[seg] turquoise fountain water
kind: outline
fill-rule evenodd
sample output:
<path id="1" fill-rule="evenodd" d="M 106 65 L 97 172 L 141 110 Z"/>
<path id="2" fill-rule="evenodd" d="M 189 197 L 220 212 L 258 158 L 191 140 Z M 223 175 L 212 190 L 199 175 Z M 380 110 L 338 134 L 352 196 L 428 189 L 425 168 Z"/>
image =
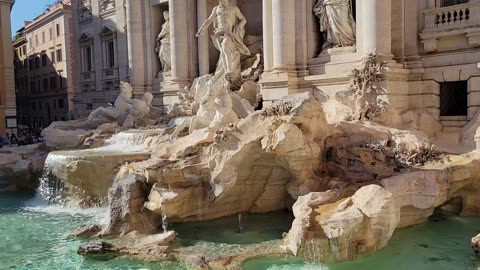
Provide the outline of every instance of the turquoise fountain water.
<path id="1" fill-rule="evenodd" d="M 180 262 L 146 262 L 122 259 L 115 259 L 106 261 L 90 260 L 77 255 L 76 250 L 81 241 L 67 235 L 78 226 L 105 216 L 105 209 L 84 210 L 80 209 L 67 209 L 56 206 L 48 206 L 39 198 L 26 195 L 0 193 L 0 269 L 40 270 L 101 269 L 129 270 L 186 269 Z M 469 238 L 480 232 L 480 218 L 468 218 L 450 217 L 446 219 L 437 219 L 428 223 L 398 231 L 386 248 L 375 255 L 368 258 L 348 263 L 328 266 L 322 265 L 306 264 L 297 258 L 259 258 L 250 260 L 244 263 L 244 269 L 251 270 L 285 270 L 313 269 L 330 270 L 375 270 L 379 269 L 398 270 L 476 270 L 480 269 L 480 258 L 474 256 L 469 246 Z M 223 254 L 242 251 L 259 243 L 281 238 L 281 233 L 287 230 L 293 218 L 287 213 L 259 216 L 242 215 L 243 233 L 238 234 L 238 217 L 236 216 L 210 222 L 181 224 L 172 224 L 168 227 L 177 231 L 179 239 L 175 245 L 186 251 L 210 252 L 214 254 Z"/>
<path id="2" fill-rule="evenodd" d="M 454 216 L 446 217 L 437 216 L 426 223 L 397 231 L 385 249 L 370 257 L 352 262 L 334 265 L 322 265 L 306 264 L 299 259 L 285 258 L 280 259 L 266 258 L 253 259 L 244 263 L 244 270 L 259 270 L 263 269 L 274 270 L 298 270 L 302 269 L 337 270 L 480 270 L 480 256 L 475 256 L 470 246 L 471 237 L 480 233 L 480 218 L 463 218 Z"/>

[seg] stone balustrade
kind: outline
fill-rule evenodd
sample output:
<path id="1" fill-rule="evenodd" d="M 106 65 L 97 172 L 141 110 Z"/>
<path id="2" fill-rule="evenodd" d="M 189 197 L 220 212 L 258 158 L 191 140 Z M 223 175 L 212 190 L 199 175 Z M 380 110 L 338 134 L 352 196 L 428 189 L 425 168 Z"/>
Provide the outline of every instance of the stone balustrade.
<path id="1" fill-rule="evenodd" d="M 114 78 L 118 77 L 118 68 L 114 67 L 112 68 L 107 68 L 103 69 L 103 77 L 106 78 Z"/>
<path id="2" fill-rule="evenodd" d="M 446 30 L 454 28 L 462 27 L 466 27 L 470 25 L 471 21 L 471 16 L 480 16 L 480 14 L 471 14 L 470 3 L 462 4 L 439 8 L 426 10 L 424 13 L 425 15 L 425 30 L 432 29 L 438 30 L 439 29 Z"/>
<path id="3" fill-rule="evenodd" d="M 81 75 L 81 81 L 84 82 L 93 81 L 95 78 L 95 72 L 93 71 L 88 71 L 86 72 L 82 72 Z"/>
<path id="4" fill-rule="evenodd" d="M 433 52 L 454 49 L 440 45 L 439 44 L 439 39 L 450 37 L 455 37 L 457 40 L 450 44 L 465 44 L 467 45 L 461 48 L 475 47 L 480 46 L 480 33 L 479 29 L 480 25 L 480 0 L 472 0 L 468 2 L 460 4 L 437 8 L 428 9 L 424 11 L 425 19 L 425 25 L 423 31 L 420 35 L 426 52 Z M 465 41 L 459 40 L 461 39 L 465 39 Z"/>

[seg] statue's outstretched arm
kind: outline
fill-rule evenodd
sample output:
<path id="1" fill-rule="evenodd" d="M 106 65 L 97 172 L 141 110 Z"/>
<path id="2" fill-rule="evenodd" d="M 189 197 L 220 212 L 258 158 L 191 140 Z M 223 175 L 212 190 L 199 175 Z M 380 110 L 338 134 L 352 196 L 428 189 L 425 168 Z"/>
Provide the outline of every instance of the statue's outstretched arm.
<path id="1" fill-rule="evenodd" d="M 205 21 L 199 29 L 196 35 L 196 37 L 198 37 L 202 35 L 206 30 L 212 24 L 215 19 L 217 15 L 216 14 L 216 10 L 217 8 L 215 7 L 212 12 L 208 19 Z"/>

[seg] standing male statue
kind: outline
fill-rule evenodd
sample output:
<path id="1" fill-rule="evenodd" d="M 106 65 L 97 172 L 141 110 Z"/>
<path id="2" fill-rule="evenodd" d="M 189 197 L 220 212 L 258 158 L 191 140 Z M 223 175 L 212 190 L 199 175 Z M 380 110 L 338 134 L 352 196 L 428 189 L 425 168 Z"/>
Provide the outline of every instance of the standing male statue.
<path id="1" fill-rule="evenodd" d="M 243 41 L 245 33 L 245 26 L 247 22 L 244 16 L 241 12 L 238 7 L 230 5 L 229 0 L 219 0 L 219 5 L 214 8 L 210 16 L 202 25 L 198 31 L 196 36 L 198 37 L 206 32 L 209 26 L 213 23 L 214 27 L 212 38 L 214 45 L 220 52 L 220 56 L 215 73 L 215 77 L 218 78 L 222 76 L 231 78 L 228 79 L 235 81 L 241 79 L 241 55 L 250 55 L 250 51 L 246 46 Z"/>
<path id="2" fill-rule="evenodd" d="M 161 32 L 159 34 L 156 41 L 156 46 L 155 50 L 158 54 L 159 59 L 161 63 L 161 68 L 164 73 L 168 73 L 171 69 L 171 58 L 170 27 L 169 12 L 164 10 L 163 14 L 165 22 L 162 26 Z"/>
<path id="3" fill-rule="evenodd" d="M 355 45 L 356 39 L 356 25 L 353 17 L 351 0 L 319 0 L 314 7 L 314 12 L 317 17 L 319 17 L 320 23 L 320 30 L 323 34 L 324 39 L 324 43 L 322 47 L 322 51 L 330 48 L 351 46 Z"/>

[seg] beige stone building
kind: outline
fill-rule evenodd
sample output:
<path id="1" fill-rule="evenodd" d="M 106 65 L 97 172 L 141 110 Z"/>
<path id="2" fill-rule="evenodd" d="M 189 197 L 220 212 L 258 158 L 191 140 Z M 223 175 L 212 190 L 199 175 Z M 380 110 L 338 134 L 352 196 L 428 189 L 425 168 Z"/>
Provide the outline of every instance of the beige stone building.
<path id="1" fill-rule="evenodd" d="M 126 26 L 126 13 L 123 0 L 108 1 L 90 0 L 78 0 L 72 2 L 73 14 L 74 21 L 73 26 L 75 37 L 75 49 L 78 54 L 75 64 L 77 81 L 77 92 L 74 99 L 74 108 L 76 116 L 80 116 L 93 109 L 114 101 L 118 93 L 119 80 L 128 80 L 128 72 L 129 60 L 127 47 Z"/>
<path id="2" fill-rule="evenodd" d="M 357 67 L 368 53 L 375 51 L 386 64 L 386 78 L 381 84 L 390 108 L 383 120 L 394 126 L 415 126 L 435 140 L 452 143 L 473 142 L 472 127 L 480 120 L 477 114 L 480 102 L 480 0 L 338 0 L 349 3 L 353 20 L 354 40 L 352 44 L 324 49 L 325 38 L 314 10 L 319 0 L 230 0 L 231 5 L 237 5 L 247 20 L 245 39 L 254 37 L 262 40 L 262 61 L 265 70 L 258 81 L 262 87 L 263 101 L 268 103 L 284 96 L 301 92 L 310 92 L 321 98 L 335 98 L 347 92 L 352 68 Z M 197 30 L 218 4 L 218 0 L 152 0 L 146 1 L 124 0 L 78 0 L 74 6 L 76 33 L 76 46 L 81 47 L 82 57 L 76 66 L 83 68 L 80 85 L 81 93 L 76 100 L 85 104 L 80 110 L 90 109 L 113 101 L 118 80 L 129 80 L 136 91 L 137 96 L 147 90 L 154 93 L 155 105 L 169 107 L 176 99 L 176 92 L 201 75 L 214 72 L 219 53 L 211 42 L 212 27 L 207 35 L 195 36 Z M 167 73 L 162 72 L 155 46 L 157 37 L 164 23 L 163 11 L 169 11 L 170 24 L 171 70 Z M 114 53 L 109 52 L 113 40 Z M 116 60 L 110 61 L 112 55 Z"/>
<path id="3" fill-rule="evenodd" d="M 0 0 L 0 134 L 12 131 L 11 127 L 15 127 L 16 125 L 15 87 L 14 82 L 13 51 L 11 45 L 12 40 L 11 37 L 11 28 L 10 15 L 14 0 Z"/>
<path id="4" fill-rule="evenodd" d="M 31 22 L 26 23 L 25 27 L 19 30 L 13 43 L 15 51 L 15 75 L 17 94 L 18 118 L 20 123 L 35 128 L 47 127 L 51 122 L 72 119 L 72 102 L 74 90 L 74 79 L 73 64 L 74 54 L 72 43 L 73 39 L 72 32 L 72 12 L 69 0 L 64 1 L 53 5 Z"/>

